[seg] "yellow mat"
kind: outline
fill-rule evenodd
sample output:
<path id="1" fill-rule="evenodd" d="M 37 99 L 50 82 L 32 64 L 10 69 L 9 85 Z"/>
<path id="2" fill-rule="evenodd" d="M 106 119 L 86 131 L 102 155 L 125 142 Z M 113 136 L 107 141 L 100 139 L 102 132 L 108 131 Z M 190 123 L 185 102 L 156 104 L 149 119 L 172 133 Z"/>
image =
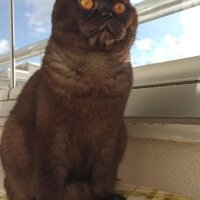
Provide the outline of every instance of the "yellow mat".
<path id="1" fill-rule="evenodd" d="M 120 184 L 117 188 L 118 192 L 123 194 L 123 195 L 127 197 L 128 200 L 192 200 L 183 196 L 178 195 L 163 191 L 146 187 L 133 185 L 127 184 Z M 0 194 L 0 200 L 7 200 L 7 198 L 5 194 Z"/>
<path id="2" fill-rule="evenodd" d="M 117 188 L 118 191 L 126 196 L 128 200 L 192 200 L 190 199 L 180 195 L 170 193 L 170 192 L 163 191 L 156 189 L 154 189 L 146 187 L 134 185 L 126 184 L 120 184 Z"/>

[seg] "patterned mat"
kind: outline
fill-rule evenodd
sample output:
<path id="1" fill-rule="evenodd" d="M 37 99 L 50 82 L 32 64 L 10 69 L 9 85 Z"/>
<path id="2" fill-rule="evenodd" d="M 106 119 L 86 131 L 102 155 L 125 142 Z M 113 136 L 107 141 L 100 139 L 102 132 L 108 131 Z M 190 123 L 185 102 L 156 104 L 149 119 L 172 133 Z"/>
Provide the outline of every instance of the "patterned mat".
<path id="1" fill-rule="evenodd" d="M 126 196 L 128 200 L 191 200 L 185 197 L 167 192 L 141 186 L 132 185 L 126 184 L 124 184 L 117 187 L 117 189 L 118 191 Z M 1 194 L 0 192 L 0 200 L 7 200 L 7 198 L 5 194 Z"/>
<path id="2" fill-rule="evenodd" d="M 0 200 L 7 200 L 7 198 L 5 194 L 0 194 Z"/>
<path id="3" fill-rule="evenodd" d="M 165 191 L 161 191 L 159 190 L 146 187 L 133 185 L 125 184 L 120 184 L 117 188 L 118 191 L 126 196 L 128 200 L 192 200 L 187 198 L 186 197 L 170 193 Z"/>

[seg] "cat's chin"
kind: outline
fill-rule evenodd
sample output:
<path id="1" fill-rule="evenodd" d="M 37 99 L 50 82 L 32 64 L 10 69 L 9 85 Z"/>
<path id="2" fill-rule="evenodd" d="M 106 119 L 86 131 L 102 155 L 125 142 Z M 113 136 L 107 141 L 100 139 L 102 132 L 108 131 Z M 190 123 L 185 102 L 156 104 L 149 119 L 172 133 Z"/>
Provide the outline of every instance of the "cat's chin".
<path id="1" fill-rule="evenodd" d="M 89 40 L 89 44 L 94 47 L 99 48 L 101 50 L 107 50 L 111 49 L 111 48 L 114 44 L 115 39 L 114 39 L 112 34 L 108 31 L 106 30 L 101 32 L 95 36 L 91 37 Z"/>

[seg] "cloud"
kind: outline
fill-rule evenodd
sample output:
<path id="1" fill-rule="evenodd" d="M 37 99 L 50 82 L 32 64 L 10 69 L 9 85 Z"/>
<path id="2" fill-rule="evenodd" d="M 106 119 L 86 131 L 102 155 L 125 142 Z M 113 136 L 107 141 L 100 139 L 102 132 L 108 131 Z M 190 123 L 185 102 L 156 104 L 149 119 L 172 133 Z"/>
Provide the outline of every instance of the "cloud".
<path id="1" fill-rule="evenodd" d="M 174 37 L 170 34 L 166 34 L 162 40 L 161 42 L 161 46 L 156 48 L 155 49 L 152 56 L 151 61 L 152 59 L 152 63 L 156 63 L 165 61 L 168 60 L 175 59 L 180 56 L 178 55 L 181 50 L 180 49 L 180 39 L 178 39 Z"/>
<path id="2" fill-rule="evenodd" d="M 146 39 L 136 41 L 135 44 L 137 49 L 138 48 L 140 50 L 148 51 L 152 50 L 152 48 L 153 40 L 148 38 L 144 38 Z"/>
<path id="3" fill-rule="evenodd" d="M 165 36 L 162 43 L 165 44 L 162 48 L 159 48 L 155 50 L 154 61 L 156 62 L 161 60 L 174 59 L 179 58 L 190 57 L 198 55 L 200 55 L 200 28 L 197 24 L 195 20 L 200 18 L 200 7 L 195 7 L 197 8 L 190 9 L 185 11 L 181 13 L 179 18 L 181 27 L 182 27 L 183 31 L 181 35 L 177 38 L 169 34 L 165 35 Z M 155 54 L 159 54 L 160 58 Z"/>
<path id="4" fill-rule="evenodd" d="M 180 45 L 180 49 L 182 49 L 182 52 L 183 56 L 189 55 L 188 56 L 196 55 L 200 55 L 200 27 L 197 23 L 197 19 L 200 19 L 200 6 L 197 7 L 192 9 L 190 9 L 186 11 L 180 15 L 180 22 L 182 25 L 182 26 L 184 33 L 181 37 L 180 40 L 181 40 Z"/>
<path id="5" fill-rule="evenodd" d="M 35 31 L 38 33 L 46 33 L 47 32 L 47 28 L 41 27 L 43 26 L 39 26 L 35 28 Z"/>
<path id="6" fill-rule="evenodd" d="M 4 39 L 0 40 L 0 55 L 4 54 L 9 52 L 9 41 L 5 40 L 7 39 Z"/>
<path id="7" fill-rule="evenodd" d="M 29 20 L 29 23 L 32 25 L 40 25 L 45 23 L 49 23 L 51 18 L 51 14 L 55 0 L 24 0 L 26 3 L 32 7 L 32 11 L 26 14 Z"/>
<path id="8" fill-rule="evenodd" d="M 27 18 L 29 27 L 37 33 L 39 34 L 48 32 L 50 30 L 50 26 L 51 14 L 55 0 L 24 0 L 26 4 L 30 6 L 31 10 L 25 14 L 26 18 Z"/>
<path id="9" fill-rule="evenodd" d="M 157 42 L 147 38 L 144 39 L 135 43 L 135 47 L 139 50 L 147 51 L 151 51 L 148 55 L 144 53 L 141 57 L 134 60 L 139 59 L 135 62 L 132 62 L 136 65 L 146 65 L 144 64 L 163 62 L 169 60 L 181 59 L 182 58 L 195 56 L 200 55 L 200 26 L 198 26 L 197 21 L 200 17 L 200 6 L 194 8 L 183 11 L 178 15 L 177 16 L 179 17 L 180 27 L 177 27 L 177 29 L 182 29 L 182 30 L 181 34 L 177 37 L 178 36 L 173 36 L 170 32 L 165 34 L 161 39 L 158 45 Z M 170 22 L 165 22 L 168 23 Z"/>
<path id="10" fill-rule="evenodd" d="M 145 0 L 131 0 L 131 3 L 134 5 L 139 3 Z"/>

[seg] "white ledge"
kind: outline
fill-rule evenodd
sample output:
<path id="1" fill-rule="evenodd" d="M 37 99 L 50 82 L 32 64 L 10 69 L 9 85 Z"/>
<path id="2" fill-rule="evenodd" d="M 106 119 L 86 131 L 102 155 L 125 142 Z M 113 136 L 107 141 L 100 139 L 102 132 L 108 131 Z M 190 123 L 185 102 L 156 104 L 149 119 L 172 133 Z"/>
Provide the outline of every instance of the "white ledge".
<path id="1" fill-rule="evenodd" d="M 169 61 L 166 62 L 147 65 L 134 68 L 134 85 L 135 87 L 161 84 L 171 84 L 179 82 L 198 81 L 200 80 L 200 56 L 196 56 L 194 57 L 186 58 L 177 60 Z"/>
<path id="2" fill-rule="evenodd" d="M 155 124 L 141 123 L 135 123 L 130 120 L 126 120 L 126 121 L 128 132 L 129 137 L 132 137 L 138 139 L 152 139 L 178 142 L 195 143 L 200 143 L 200 125 L 177 124 L 163 124 L 159 123 Z"/>

